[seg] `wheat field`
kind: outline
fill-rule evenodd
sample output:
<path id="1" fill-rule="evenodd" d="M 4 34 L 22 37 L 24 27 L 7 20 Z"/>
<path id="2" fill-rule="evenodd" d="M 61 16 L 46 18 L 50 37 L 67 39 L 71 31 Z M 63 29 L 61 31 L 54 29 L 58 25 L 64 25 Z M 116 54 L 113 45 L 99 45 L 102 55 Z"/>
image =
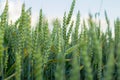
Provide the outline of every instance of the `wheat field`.
<path id="1" fill-rule="evenodd" d="M 17 19 L 15 23 L 9 23 L 8 18 L 8 11 L 9 7 L 8 5 L 8 1 L 6 1 L 6 6 L 5 4 L 4 10 L 0 16 L 0 80 L 120 80 L 120 20 L 118 17 L 114 22 L 114 33 L 112 33 L 112 30 L 110 26 L 110 21 L 107 15 L 107 12 L 105 12 L 105 16 L 107 27 L 106 31 L 104 33 L 101 29 L 102 25 L 101 24 L 101 20 L 99 20 L 99 23 L 94 22 L 95 16 L 91 14 L 89 14 L 89 18 L 87 21 L 83 20 L 81 22 L 80 10 L 76 16 L 76 20 L 73 21 L 72 18 L 73 13 L 76 1 L 77 0 L 73 0 L 69 12 L 65 12 L 63 17 L 63 21 L 61 22 L 57 17 L 53 22 L 53 28 L 51 32 L 49 29 L 49 25 L 48 21 L 43 15 L 42 9 L 40 10 L 39 17 L 38 24 L 34 27 L 36 28 L 32 29 L 31 22 L 31 8 L 30 8 L 26 10 L 25 5 L 23 3 L 22 8 L 21 15 L 18 20 Z"/>

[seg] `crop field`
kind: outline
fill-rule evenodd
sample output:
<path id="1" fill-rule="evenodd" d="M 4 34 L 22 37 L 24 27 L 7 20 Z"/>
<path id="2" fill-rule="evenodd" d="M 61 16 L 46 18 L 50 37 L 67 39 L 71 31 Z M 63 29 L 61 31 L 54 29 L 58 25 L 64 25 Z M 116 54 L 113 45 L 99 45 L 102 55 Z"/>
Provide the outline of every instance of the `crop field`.
<path id="1" fill-rule="evenodd" d="M 89 14 L 89 18 L 86 22 L 86 20 L 81 20 L 80 11 L 76 14 L 76 20 L 73 21 L 72 18 L 76 1 L 77 0 L 73 0 L 69 12 L 65 12 L 63 17 L 63 21 L 61 22 L 57 17 L 53 22 L 53 27 L 52 31 L 50 30 L 49 29 L 49 25 L 48 21 L 43 15 L 42 9 L 40 9 L 39 16 L 38 24 L 33 29 L 31 25 L 31 8 L 30 8 L 26 10 L 25 5 L 25 4 L 22 5 L 21 12 L 21 16 L 17 19 L 15 23 L 9 22 L 8 19 L 8 11 L 9 7 L 8 5 L 8 1 L 6 1 L 6 4 L 2 13 L 0 16 L 0 80 L 120 80 L 120 20 L 118 17 L 114 22 L 114 34 L 110 26 L 110 21 L 108 15 L 107 17 L 107 12 L 105 12 L 105 18 L 107 26 L 106 25 L 106 30 L 104 33 L 101 29 L 102 25 L 101 24 L 101 20 L 97 20 L 100 21 L 96 23 L 96 18 L 93 14 Z"/>

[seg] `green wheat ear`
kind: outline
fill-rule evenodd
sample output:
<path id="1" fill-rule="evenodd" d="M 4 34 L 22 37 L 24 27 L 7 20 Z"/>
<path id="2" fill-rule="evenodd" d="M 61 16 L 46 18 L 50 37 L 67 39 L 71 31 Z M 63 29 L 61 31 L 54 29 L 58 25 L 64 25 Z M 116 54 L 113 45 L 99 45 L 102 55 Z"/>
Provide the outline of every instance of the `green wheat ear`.
<path id="1" fill-rule="evenodd" d="M 64 60 L 65 62 L 65 57 L 64 53 L 61 52 L 63 52 L 62 49 L 62 40 L 61 27 L 59 25 L 58 30 L 58 47 L 57 60 L 58 61 L 57 64 L 55 75 L 55 79 L 58 80 L 65 80 L 65 71 L 64 70 L 65 64 Z"/>
<path id="2" fill-rule="evenodd" d="M 72 68 L 70 80 L 80 80 L 80 59 L 79 52 L 76 48 L 75 50 L 72 55 L 73 55 L 72 66 Z"/>
<path id="3" fill-rule="evenodd" d="M 42 64 L 43 59 L 40 51 L 40 48 L 37 52 L 39 53 L 34 54 L 35 63 L 34 66 L 35 66 L 34 70 L 35 68 L 34 72 L 33 76 L 34 75 L 36 80 L 42 80 L 43 78 L 43 67 L 42 69 L 43 63 Z"/>
<path id="4" fill-rule="evenodd" d="M 74 1 L 72 2 L 71 7 L 66 20 L 66 25 L 68 25 L 70 23 L 73 12 L 75 6 L 76 0 L 72 0 Z"/>
<path id="5" fill-rule="evenodd" d="M 7 27 L 8 21 L 8 0 L 6 2 L 5 8 L 1 16 L 0 29 L 0 35 L 1 33 L 0 38 L 0 77 L 3 78 L 4 78 L 4 71 L 3 73 L 4 68 L 3 59 L 4 59 L 3 55 L 4 57 L 3 53 L 4 49 L 3 45 L 4 41 L 3 42 L 4 37 L 5 27 Z M 5 63 L 5 65 L 6 65 L 6 64 Z"/>
<path id="6" fill-rule="evenodd" d="M 80 20 L 80 11 L 78 11 L 78 13 L 76 17 L 76 21 L 75 30 L 75 41 L 77 44 L 78 40 L 79 32 Z"/>
<path id="7" fill-rule="evenodd" d="M 70 38 L 72 31 L 74 23 L 74 21 L 72 21 L 69 29 L 67 34 L 66 41 L 67 46 L 69 43 Z"/>
<path id="8" fill-rule="evenodd" d="M 2 14 L 1 15 L 1 27 L 5 28 L 6 24 L 8 24 L 8 0 L 6 2 L 6 4 Z"/>
<path id="9" fill-rule="evenodd" d="M 110 43 L 110 48 L 109 49 L 110 51 L 107 63 L 105 72 L 105 76 L 104 80 L 112 80 L 114 68 L 114 59 L 115 61 L 114 56 L 114 45 L 112 40 Z"/>
<path id="10" fill-rule="evenodd" d="M 67 28 L 66 23 L 66 12 L 64 13 L 63 22 L 63 27 L 62 25 L 63 32 L 62 30 L 63 34 L 63 38 L 65 42 L 66 42 L 66 32 Z M 66 43 L 65 43 L 65 44 L 66 44 Z"/>
<path id="11" fill-rule="evenodd" d="M 90 30 L 89 28 L 90 34 L 89 33 L 90 37 L 91 38 L 92 38 L 91 42 L 93 43 L 91 43 L 93 51 L 94 55 L 93 53 L 94 57 L 94 59 L 92 63 L 94 64 L 92 66 L 94 67 L 92 68 L 96 70 L 94 71 L 98 73 L 94 75 L 98 76 L 97 77 L 97 79 L 101 79 L 102 77 L 102 72 L 101 74 L 102 70 L 101 71 L 102 67 L 101 69 L 102 65 L 102 53 L 101 49 L 100 42 L 97 38 L 96 33 L 96 25 L 94 21 L 93 23 L 93 19 L 91 14 L 89 14 L 89 21 L 88 21 L 90 26 Z"/>
<path id="12" fill-rule="evenodd" d="M 39 16 L 39 24 L 38 22 L 39 25 L 37 27 L 37 42 L 39 43 L 38 46 L 41 46 L 42 45 L 43 35 L 43 16 L 42 9 L 40 9 Z"/>
<path id="13" fill-rule="evenodd" d="M 107 15 L 107 12 L 105 10 L 104 14 L 105 12 L 105 18 L 108 25 L 109 27 L 110 23 L 110 22 Z"/>
<path id="14" fill-rule="evenodd" d="M 85 32 L 81 33 L 80 41 L 79 44 L 80 44 L 81 56 L 83 57 L 83 61 L 84 63 L 83 64 L 85 68 L 85 79 L 88 80 L 93 80 L 92 70 L 91 65 L 90 59 L 88 54 L 87 53 L 88 43 L 87 45 L 88 41 L 87 37 L 88 39 L 88 37 L 86 32 Z"/>
<path id="15" fill-rule="evenodd" d="M 21 57 L 20 53 L 16 53 L 16 62 L 15 63 L 16 67 L 15 71 L 16 69 L 16 76 L 15 74 L 16 80 L 21 80 Z"/>

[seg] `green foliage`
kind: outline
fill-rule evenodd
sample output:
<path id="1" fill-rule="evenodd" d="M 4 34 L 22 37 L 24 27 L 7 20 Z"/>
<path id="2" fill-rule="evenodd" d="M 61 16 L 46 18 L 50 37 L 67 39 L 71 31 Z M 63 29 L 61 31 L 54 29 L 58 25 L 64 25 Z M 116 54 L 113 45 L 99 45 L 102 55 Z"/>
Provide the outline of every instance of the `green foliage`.
<path id="1" fill-rule="evenodd" d="M 70 10 L 68 14 L 64 13 L 63 21 L 62 24 L 58 18 L 56 18 L 53 22 L 53 28 L 51 32 L 49 29 L 49 25 L 48 21 L 43 15 L 42 8 L 40 11 L 38 24 L 32 30 L 31 26 L 31 8 L 29 8 L 26 11 L 25 4 L 22 5 L 21 15 L 19 19 L 14 23 L 8 24 L 8 11 L 9 7 L 8 5 L 8 1 L 7 1 L 4 9 L 1 15 L 0 20 L 0 80 L 119 80 L 120 78 L 120 23 L 120 19 L 118 18 L 115 20 L 114 25 L 114 33 L 112 33 L 112 31 L 110 27 L 110 21 L 105 11 L 105 18 L 107 26 L 106 32 L 101 31 L 101 21 L 100 19 L 98 24 L 94 19 L 94 18 L 90 13 L 88 21 L 83 20 L 83 23 L 81 23 L 80 15 L 80 11 L 79 10 L 75 21 L 71 21 L 76 0 L 73 0 Z M 95 20 L 98 20 L 96 18 L 95 16 Z"/>

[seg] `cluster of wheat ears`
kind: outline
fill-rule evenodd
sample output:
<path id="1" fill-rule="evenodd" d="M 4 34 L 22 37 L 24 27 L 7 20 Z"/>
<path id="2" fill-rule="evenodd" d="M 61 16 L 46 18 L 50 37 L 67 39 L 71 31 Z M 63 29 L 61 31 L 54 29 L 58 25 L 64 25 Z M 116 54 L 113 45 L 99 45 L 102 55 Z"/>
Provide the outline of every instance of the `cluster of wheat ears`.
<path id="1" fill-rule="evenodd" d="M 56 18 L 53 22 L 53 28 L 51 32 L 49 29 L 49 25 L 47 19 L 43 16 L 42 9 L 40 11 L 38 24 L 36 25 L 35 29 L 31 29 L 31 9 L 25 9 L 25 4 L 22 5 L 22 8 L 21 15 L 18 20 L 14 23 L 12 23 L 8 24 L 8 1 L 6 1 L 6 4 L 4 10 L 0 16 L 0 80 L 120 80 L 120 21 L 118 17 L 114 22 L 114 33 L 112 33 L 112 31 L 110 27 L 110 22 L 107 16 L 106 11 L 105 13 L 105 17 L 107 25 L 107 29 L 104 33 L 101 29 L 102 25 L 101 26 L 101 21 L 100 19 L 98 24 L 92 19 L 96 18 L 93 15 L 89 14 L 89 18 L 87 22 L 83 20 L 81 23 L 80 12 L 78 11 L 75 22 L 71 19 L 73 12 L 76 0 L 73 0 L 68 15 L 65 11 L 62 23 L 60 22 L 58 18 Z M 114 37 L 111 35 L 114 34 Z"/>

